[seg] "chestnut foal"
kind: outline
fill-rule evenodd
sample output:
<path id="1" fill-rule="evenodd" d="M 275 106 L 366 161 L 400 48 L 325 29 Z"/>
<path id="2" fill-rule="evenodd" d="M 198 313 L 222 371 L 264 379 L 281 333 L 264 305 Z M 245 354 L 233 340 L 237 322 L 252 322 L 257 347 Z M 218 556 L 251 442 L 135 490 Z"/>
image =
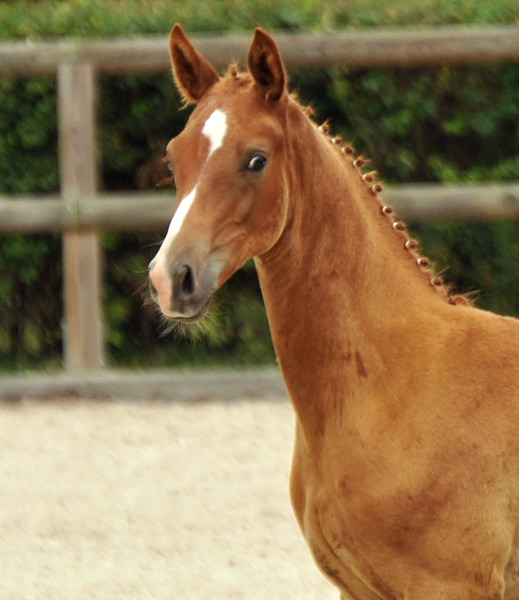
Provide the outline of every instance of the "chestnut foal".
<path id="1" fill-rule="evenodd" d="M 317 127 L 286 88 L 284 69 L 276 43 L 262 30 L 257 28 L 248 56 L 249 73 L 240 73 L 234 65 L 223 79 L 194 48 L 178 24 L 171 32 L 170 51 L 176 81 L 186 100 L 198 103 L 183 132 L 168 143 L 167 152 L 180 202 L 163 243 L 150 267 L 153 294 L 165 316 L 188 323 L 204 316 L 217 289 L 251 257 L 255 259 L 276 351 L 297 419 L 291 486 L 292 501 L 301 529 L 319 567 L 340 590 L 342 599 L 473 600 L 519 599 L 519 561 L 517 533 L 519 500 L 519 321 L 472 308 L 461 298 L 452 297 L 444 283 L 427 268 L 427 260 L 417 254 L 417 242 L 408 238 L 404 227 L 378 199 L 379 184 L 361 170 L 362 160 L 353 156 L 351 149 L 328 135 L 327 126 Z"/>

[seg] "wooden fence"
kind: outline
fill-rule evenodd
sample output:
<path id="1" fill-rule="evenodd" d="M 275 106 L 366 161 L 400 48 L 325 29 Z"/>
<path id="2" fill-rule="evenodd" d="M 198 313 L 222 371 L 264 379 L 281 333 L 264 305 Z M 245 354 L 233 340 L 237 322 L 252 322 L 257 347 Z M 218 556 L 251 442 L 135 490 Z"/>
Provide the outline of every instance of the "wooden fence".
<path id="1" fill-rule="evenodd" d="M 0 44 L 0 76 L 16 76 L 53 75 L 57 76 L 60 174 L 61 195 L 57 197 L 46 196 L 0 197 L 0 232 L 63 232 L 65 328 L 64 363 L 67 373 L 100 369 L 103 365 L 103 317 L 101 305 L 102 260 L 98 233 L 103 230 L 134 230 L 155 229 L 164 233 L 173 211 L 174 201 L 171 195 L 132 193 L 107 195 L 98 191 L 96 159 L 96 78 L 103 74 L 162 72 L 169 69 L 167 37 L 102 41 L 16 42 Z M 430 29 L 421 28 L 332 33 L 324 35 L 279 33 L 275 36 L 288 67 L 322 67 L 337 64 L 352 66 L 408 66 L 440 64 L 465 64 L 475 62 L 519 61 L 519 26 L 500 26 L 496 27 L 449 27 Z M 491 183 L 476 186 L 400 185 L 388 190 L 385 196 L 406 220 L 519 218 L 519 182 L 509 183 Z M 230 35 L 217 37 L 191 36 L 196 45 L 215 65 L 222 66 L 234 58 L 243 61 L 252 36 Z"/>

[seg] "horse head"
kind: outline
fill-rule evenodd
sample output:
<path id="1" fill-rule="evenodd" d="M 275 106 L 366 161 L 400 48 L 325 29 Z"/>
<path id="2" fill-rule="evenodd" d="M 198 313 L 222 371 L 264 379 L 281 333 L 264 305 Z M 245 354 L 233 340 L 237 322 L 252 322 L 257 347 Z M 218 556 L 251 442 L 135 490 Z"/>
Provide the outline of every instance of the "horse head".
<path id="1" fill-rule="evenodd" d="M 170 36 L 170 53 L 175 81 L 186 102 L 195 102 L 196 106 L 184 130 L 167 144 L 167 160 L 174 176 L 179 202 L 165 238 L 149 268 L 152 294 L 165 316 L 184 322 L 193 322 L 204 316 L 217 289 L 250 258 L 265 254 L 275 246 L 281 236 L 288 211 L 285 135 L 286 108 L 289 98 L 285 83 L 285 73 L 277 46 L 270 36 L 261 29 L 257 29 L 248 54 L 248 73 L 240 74 L 235 67 L 224 77 L 220 77 L 209 61 L 197 52 L 179 25 L 175 25 Z"/>

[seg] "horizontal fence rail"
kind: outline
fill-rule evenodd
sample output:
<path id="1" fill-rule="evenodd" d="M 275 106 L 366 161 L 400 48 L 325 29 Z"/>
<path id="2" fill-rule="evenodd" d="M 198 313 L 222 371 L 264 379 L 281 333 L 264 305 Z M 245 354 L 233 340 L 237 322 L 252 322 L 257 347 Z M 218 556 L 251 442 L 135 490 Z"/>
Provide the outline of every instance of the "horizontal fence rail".
<path id="1" fill-rule="evenodd" d="M 171 219 L 176 206 L 176 194 L 172 193 L 140 193 L 100 194 L 94 197 L 77 198 L 72 206 L 66 204 L 58 197 L 43 196 L 39 199 L 32 196 L 22 196 L 0 197 L 0 231 L 14 233 L 33 232 L 46 233 L 76 229 L 95 229 L 111 231 L 164 231 Z M 402 184 L 390 186 L 381 194 L 385 201 L 394 206 L 399 217 L 411 223 L 431 221 L 519 219 L 519 181 L 476 184 Z"/>
<path id="2" fill-rule="evenodd" d="M 152 400 L 200 401 L 216 399 L 229 400 L 259 398 L 287 398 L 285 387 L 279 369 L 200 370 L 193 372 L 185 372 L 158 370 L 132 373 L 126 371 L 111 370 L 102 372 L 83 373 L 35 374 L 30 376 L 22 375 L 0 378 L 0 399 L 14 402 L 26 399 L 69 399 L 78 397 L 95 399 L 112 398 L 121 398 L 147 401 Z"/>
<path id="3" fill-rule="evenodd" d="M 278 32 L 274 34 L 287 67 L 320 68 L 338 64 L 354 67 L 393 66 L 401 67 L 438 64 L 464 64 L 481 61 L 490 62 L 519 59 L 519 26 L 504 25 L 483 27 L 451 26 L 429 28 L 421 27 L 332 32 L 319 34 Z M 170 68 L 167 36 L 144 38 L 91 41 L 66 40 L 54 42 L 41 42 L 35 41 L 4 43 L 0 45 L 0 75 L 53 75 L 59 64 L 68 63 L 72 64 L 87 63 L 93 65 L 100 73 L 115 74 L 165 71 Z M 225 66 L 232 60 L 244 60 L 251 41 L 251 34 L 230 34 L 217 36 L 194 35 L 190 36 L 199 51 L 206 56 L 217 66 Z"/>
<path id="4" fill-rule="evenodd" d="M 86 41 L 81 40 L 39 41 L 32 40 L 0 43 L 0 77 L 52 76 L 57 78 L 60 155 L 60 196 L 0 196 L 0 233 L 61 232 L 64 241 L 65 367 L 67 372 L 97 370 L 104 364 L 102 305 L 100 299 L 102 264 L 99 236 L 101 230 L 122 231 L 165 230 L 175 208 L 174 193 L 157 192 L 108 194 L 97 190 L 96 137 L 96 81 L 99 76 L 162 72 L 170 69 L 167 36 L 144 38 Z M 321 68 L 339 64 L 350 67 L 404 67 L 483 62 L 519 61 L 519 25 L 485 27 L 455 26 L 432 28 L 419 27 L 321 33 L 274 33 L 288 67 Z M 519 186 L 518 182 L 469 185 L 421 184 L 390 186 L 384 194 L 385 201 L 394 205 L 400 217 L 412 223 L 431 220 L 519 218 Z M 220 68 L 235 59 L 244 64 L 253 33 L 212 36 L 191 35 L 198 49 Z"/>

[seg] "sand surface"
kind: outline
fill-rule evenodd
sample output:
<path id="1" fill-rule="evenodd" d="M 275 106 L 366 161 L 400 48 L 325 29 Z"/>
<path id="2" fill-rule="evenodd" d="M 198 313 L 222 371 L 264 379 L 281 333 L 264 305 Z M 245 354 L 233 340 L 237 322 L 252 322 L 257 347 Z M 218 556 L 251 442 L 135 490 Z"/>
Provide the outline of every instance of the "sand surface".
<path id="1" fill-rule="evenodd" d="M 26 401 L 0 404 L 0 599 L 72 600 L 165 599 L 208 600 L 337 600 L 339 595 L 316 569 L 293 515 L 287 490 L 292 449 L 294 416 L 287 399 L 193 402 L 87 401 Z"/>

